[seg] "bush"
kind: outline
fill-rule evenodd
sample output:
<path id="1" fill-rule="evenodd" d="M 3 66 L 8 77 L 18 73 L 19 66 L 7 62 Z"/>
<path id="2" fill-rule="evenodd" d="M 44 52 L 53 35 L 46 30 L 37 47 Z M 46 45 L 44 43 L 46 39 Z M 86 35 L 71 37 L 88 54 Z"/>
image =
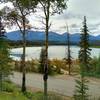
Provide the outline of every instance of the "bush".
<path id="1" fill-rule="evenodd" d="M 16 86 L 12 83 L 9 81 L 4 81 L 2 84 L 2 91 L 8 92 L 12 92 L 16 91 Z"/>
<path id="2" fill-rule="evenodd" d="M 31 92 L 24 92 L 24 94 L 27 98 L 32 100 L 33 96 L 33 93 Z"/>
<path id="3" fill-rule="evenodd" d="M 68 66 L 66 64 L 64 60 L 52 59 L 54 60 L 48 60 L 48 73 L 49 75 L 62 74 L 62 70 L 68 71 L 66 70 L 68 70 Z M 30 61 L 26 61 L 26 72 L 31 72 L 42 73 L 43 75 L 44 71 L 44 64 L 39 60 L 32 60 Z M 21 62 L 19 61 L 15 61 L 15 65 L 14 69 L 15 71 L 19 71 L 20 73 L 21 69 Z M 78 69 L 80 68 L 75 66 L 73 71 L 76 72 L 76 70 L 80 70 Z"/>
<path id="4" fill-rule="evenodd" d="M 86 77 L 87 76 L 97 77 L 100 78 L 100 56 L 98 57 L 94 57 L 91 62 L 91 69 L 89 73 L 85 73 Z"/>
<path id="5" fill-rule="evenodd" d="M 26 72 L 38 72 L 38 66 L 37 68 L 38 62 L 37 60 L 33 60 L 31 61 L 26 61 Z M 15 65 L 14 70 L 20 72 L 22 72 L 21 61 L 15 61 Z"/>
<path id="6" fill-rule="evenodd" d="M 65 100 L 62 96 L 55 94 L 48 94 L 48 96 L 47 100 Z M 32 100 L 44 100 L 44 94 L 41 92 L 36 92 L 38 93 L 34 94 Z"/>

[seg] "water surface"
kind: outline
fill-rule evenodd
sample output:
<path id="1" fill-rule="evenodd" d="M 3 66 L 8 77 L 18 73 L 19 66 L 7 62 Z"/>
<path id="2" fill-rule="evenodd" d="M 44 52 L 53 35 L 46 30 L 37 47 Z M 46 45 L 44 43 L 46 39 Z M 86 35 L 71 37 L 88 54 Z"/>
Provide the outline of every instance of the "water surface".
<path id="1" fill-rule="evenodd" d="M 51 59 L 57 59 L 55 58 L 59 59 L 62 59 L 66 57 L 67 55 L 67 47 L 65 46 L 49 46 L 48 51 L 50 60 Z M 41 50 L 41 47 L 26 47 L 26 60 L 37 59 L 39 59 Z M 13 48 L 15 49 L 11 49 L 11 57 L 15 60 L 20 60 L 22 53 L 22 48 Z M 71 46 L 71 54 L 73 59 L 77 59 L 78 57 L 78 53 L 80 48 L 77 46 Z M 100 48 L 90 48 L 92 49 L 91 53 L 91 57 L 95 57 L 94 56 L 98 57 L 100 53 Z"/>

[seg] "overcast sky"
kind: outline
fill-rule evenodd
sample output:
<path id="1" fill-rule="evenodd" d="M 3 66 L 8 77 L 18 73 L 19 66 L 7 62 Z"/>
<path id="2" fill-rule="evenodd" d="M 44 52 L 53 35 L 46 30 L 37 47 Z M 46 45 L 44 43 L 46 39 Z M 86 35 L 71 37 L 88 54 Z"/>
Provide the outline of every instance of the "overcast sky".
<path id="1" fill-rule="evenodd" d="M 100 36 L 100 0 L 69 0 L 68 2 L 68 6 L 67 10 L 65 10 L 63 14 L 59 15 L 56 15 L 52 17 L 51 18 L 52 25 L 51 30 L 57 32 L 61 34 L 65 32 L 66 32 L 66 27 L 65 29 L 66 23 L 68 23 L 70 30 L 71 33 L 75 33 L 80 32 L 80 28 L 82 27 L 83 17 L 86 16 L 87 18 L 87 22 L 90 33 L 94 35 L 98 35 L 99 34 Z M 35 22 L 37 23 L 34 22 L 34 25 L 38 26 L 39 21 Z M 34 17 L 30 18 L 32 20 L 33 18 Z M 36 20 L 40 20 L 42 19 L 38 19 Z"/>
<path id="2" fill-rule="evenodd" d="M 61 34 L 65 32 L 66 32 L 66 27 L 65 29 L 66 23 L 68 23 L 70 30 L 71 33 L 75 33 L 80 32 L 80 28 L 82 27 L 83 17 L 86 16 L 87 18 L 88 27 L 91 34 L 96 35 L 98 35 L 99 34 L 100 36 L 100 0 L 69 0 L 67 5 L 68 5 L 67 11 L 66 9 L 63 14 L 59 15 L 56 15 L 52 17 L 51 18 L 52 25 L 50 30 L 54 31 Z M 43 25 L 39 22 L 43 19 L 42 18 L 38 18 L 37 16 L 42 14 L 40 11 L 38 14 L 37 12 L 34 16 L 36 17 L 30 16 L 29 15 L 30 24 L 32 24 L 34 26 L 40 27 Z"/>
<path id="3" fill-rule="evenodd" d="M 67 21 L 68 25 L 69 23 L 70 28 L 70 32 L 73 33 L 80 32 L 80 29 L 82 26 L 83 17 L 86 16 L 87 18 L 88 27 L 91 34 L 97 35 L 98 33 L 100 36 L 100 0 L 69 0 L 68 5 L 68 9 L 65 11 L 64 12 L 62 15 L 58 16 L 57 15 L 54 19 L 54 22 L 58 23 L 52 27 L 54 28 L 55 30 L 57 26 L 58 28 L 59 26 L 58 31 L 60 31 L 64 32 L 65 31 L 64 27 L 63 29 L 59 27 L 63 27 Z"/>

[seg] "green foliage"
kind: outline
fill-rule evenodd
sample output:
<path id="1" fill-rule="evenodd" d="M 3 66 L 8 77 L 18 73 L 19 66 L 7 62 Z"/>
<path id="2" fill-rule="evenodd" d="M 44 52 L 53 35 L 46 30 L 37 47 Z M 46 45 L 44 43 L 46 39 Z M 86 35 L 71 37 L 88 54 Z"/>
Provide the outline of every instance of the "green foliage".
<path id="1" fill-rule="evenodd" d="M 2 90 L 6 92 L 12 92 L 16 91 L 16 87 L 13 83 L 5 81 L 6 82 L 3 82 L 2 86 Z"/>
<path id="2" fill-rule="evenodd" d="M 30 100 L 28 99 L 21 93 L 9 93 L 3 92 L 5 93 L 0 93 L 0 100 Z"/>
<path id="3" fill-rule="evenodd" d="M 80 64 L 85 66 L 83 66 L 83 70 L 89 72 L 91 68 L 90 65 L 91 67 L 90 61 L 91 63 L 91 56 L 90 58 L 91 53 L 89 52 L 92 50 L 88 47 L 90 46 L 89 43 L 89 37 L 87 25 L 86 21 L 86 17 L 84 17 L 83 27 L 82 30 L 80 40 L 81 38 L 80 45 L 79 57 L 80 63 Z"/>
<path id="4" fill-rule="evenodd" d="M 81 77 L 80 80 L 76 80 L 76 86 L 75 95 L 74 96 L 75 100 L 89 100 L 89 97 L 87 93 L 88 87 L 89 86 L 85 83 L 89 82 L 85 79 L 85 72 L 89 72 L 90 71 L 90 67 L 91 63 L 90 65 L 91 60 L 91 56 L 90 58 L 91 52 L 90 54 L 91 49 L 89 47 L 89 37 L 88 30 L 86 22 L 86 17 L 84 17 L 83 27 L 81 37 L 80 46 L 81 48 L 79 52 L 80 67 L 80 73 Z"/>
<path id="5" fill-rule="evenodd" d="M 48 94 L 47 100 L 65 100 L 61 95 L 53 94 Z M 44 100 L 44 94 L 42 92 L 38 92 L 34 94 L 32 100 Z"/>
<path id="6" fill-rule="evenodd" d="M 67 1 L 63 0 L 48 0 L 48 2 L 45 0 L 38 0 L 39 2 L 42 6 L 43 7 L 45 7 L 45 9 L 43 8 L 45 10 L 44 13 L 45 11 L 47 15 L 47 10 L 49 7 L 49 11 L 51 8 L 52 10 L 48 12 L 50 12 L 49 14 L 54 15 L 52 14 L 58 13 L 59 14 L 63 12 L 64 11 L 62 10 L 67 8 L 66 2 L 68 1 L 66 0 Z M 52 11 L 53 12 L 51 12 L 51 11 Z"/>
<path id="7" fill-rule="evenodd" d="M 76 80 L 76 85 L 77 83 L 76 88 L 74 96 L 74 99 L 77 100 L 90 100 L 88 99 L 89 95 L 87 94 L 88 90 L 88 86 L 87 83 L 88 81 L 83 77 L 81 77 L 81 79 Z"/>
<path id="8" fill-rule="evenodd" d="M 44 100 L 44 97 L 42 92 L 37 92 L 35 93 L 29 92 L 22 94 L 21 92 L 15 91 L 17 92 L 10 93 L 4 92 L 0 93 L 0 100 Z M 64 99 L 62 96 L 54 94 L 49 94 L 48 96 L 48 100 L 66 100 L 68 99 Z M 68 100 L 70 100 L 69 98 Z"/>
<path id="9" fill-rule="evenodd" d="M 1 16 L 0 19 L 0 88 L 2 92 L 2 83 L 5 79 L 6 78 L 7 78 L 10 73 L 11 75 L 11 71 L 12 69 L 10 65 L 11 60 L 10 56 L 8 43 L 7 43 L 5 35 L 4 36 L 5 31 L 1 21 Z"/>
<path id="10" fill-rule="evenodd" d="M 24 92 L 24 94 L 28 99 L 32 100 L 33 96 L 33 93 L 31 92 Z"/>
<path id="11" fill-rule="evenodd" d="M 94 69 L 92 70 L 96 73 L 94 74 L 99 74 L 100 76 L 100 55 L 98 58 L 96 57 L 93 58 L 92 62 L 92 66 Z"/>
<path id="12" fill-rule="evenodd" d="M 91 64 L 92 68 L 90 71 L 91 72 L 86 73 L 88 72 L 85 72 L 85 76 L 89 76 L 92 77 L 90 76 L 100 78 L 100 55 L 99 57 L 95 57 L 91 60 Z"/>

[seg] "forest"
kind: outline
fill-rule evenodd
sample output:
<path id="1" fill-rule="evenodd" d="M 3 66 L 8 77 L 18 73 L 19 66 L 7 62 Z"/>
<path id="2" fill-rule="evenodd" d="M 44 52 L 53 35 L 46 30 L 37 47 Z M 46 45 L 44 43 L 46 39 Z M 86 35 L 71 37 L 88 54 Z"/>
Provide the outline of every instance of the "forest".
<path id="1" fill-rule="evenodd" d="M 13 7 L 9 7 L 5 6 L 6 7 L 1 8 L 0 13 L 0 100 L 55 100 L 100 100 L 100 66 L 100 55 L 97 56 L 99 57 L 91 57 L 91 51 L 92 51 L 91 47 L 97 48 L 100 49 L 98 41 L 97 41 L 91 45 L 89 41 L 90 36 L 89 33 L 91 31 L 89 27 L 88 26 L 88 19 L 86 15 L 82 16 L 81 24 L 80 29 L 80 40 L 78 43 L 79 49 L 78 54 L 78 58 L 73 60 L 71 48 L 72 43 L 74 46 L 75 44 L 71 42 L 70 37 L 71 36 L 70 31 L 69 23 L 66 22 L 65 27 L 66 34 L 65 34 L 67 38 L 65 43 L 60 44 L 56 42 L 55 45 L 62 45 L 66 46 L 66 53 L 64 58 L 62 59 L 57 58 L 53 59 L 49 59 L 49 53 L 48 55 L 49 50 L 49 46 L 54 45 L 54 41 L 49 42 L 49 36 L 50 28 L 52 27 L 51 16 L 60 15 L 64 13 L 65 10 L 66 12 L 69 6 L 68 3 L 71 0 L 0 0 L 0 4 L 5 4 L 9 2 L 10 2 Z M 44 16 L 37 16 L 42 18 L 42 27 L 44 31 L 45 35 L 45 40 L 41 42 L 42 41 L 37 41 L 33 42 L 27 41 L 26 36 L 31 29 L 34 28 L 38 29 L 36 25 L 36 27 L 31 26 L 29 20 L 29 16 L 33 15 L 37 12 L 38 12 L 41 11 L 43 15 Z M 13 26 L 16 26 L 20 32 L 21 36 L 22 36 L 22 40 L 17 42 L 11 41 L 8 40 L 5 34 L 7 33 L 6 28 L 13 28 Z M 39 59 L 26 60 L 26 47 L 40 46 L 40 42 L 41 44 L 41 50 L 40 54 Z M 20 60 L 16 60 L 12 59 L 10 50 L 13 48 L 17 48 L 21 47 L 22 49 L 22 54 L 18 54 L 22 56 L 20 56 Z M 56 51 L 59 51 L 59 47 L 58 50 Z M 34 19 L 33 22 L 34 24 Z"/>

